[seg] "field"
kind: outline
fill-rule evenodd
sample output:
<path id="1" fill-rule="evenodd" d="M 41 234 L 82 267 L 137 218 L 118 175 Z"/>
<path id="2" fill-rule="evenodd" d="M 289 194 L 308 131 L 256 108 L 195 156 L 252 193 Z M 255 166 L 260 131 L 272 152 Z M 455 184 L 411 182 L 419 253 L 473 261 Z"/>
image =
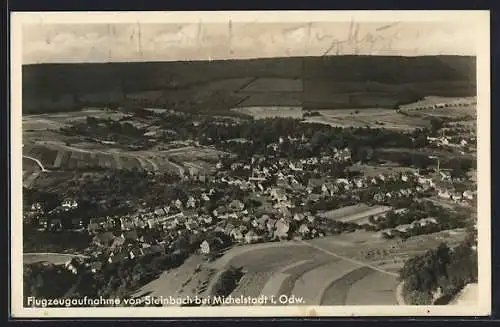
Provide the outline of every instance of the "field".
<path id="1" fill-rule="evenodd" d="M 52 171 L 85 170 L 92 169 L 97 167 L 111 169 L 136 169 L 150 171 L 166 171 L 176 173 L 181 173 L 192 167 L 200 171 L 209 171 L 213 169 L 214 163 L 218 158 L 219 152 L 213 149 L 204 147 L 184 147 L 172 150 L 128 151 L 108 145 L 87 141 L 79 137 L 70 137 L 60 134 L 57 130 L 72 121 L 83 120 L 88 116 L 117 119 L 124 117 L 123 113 L 94 109 L 82 111 L 23 116 L 23 155 L 40 161 L 44 168 Z M 30 185 L 37 176 L 37 171 L 29 167 L 34 163 L 25 160 L 26 169 L 24 175 L 26 179 L 26 185 Z"/>
<path id="2" fill-rule="evenodd" d="M 427 117 L 412 117 L 406 116 L 392 109 L 374 108 L 361 108 L 345 109 L 332 108 L 329 110 L 311 110 L 316 111 L 320 114 L 319 116 L 305 117 L 303 122 L 314 123 L 319 123 L 337 127 L 365 127 L 367 126 L 398 130 L 408 130 L 430 126 L 430 119 Z M 230 110 L 253 117 L 255 119 L 261 119 L 279 117 L 301 119 L 305 111 L 301 106 L 293 105 L 282 105 L 276 104 L 273 106 L 241 106 Z M 280 102 L 282 98 L 278 97 Z"/>
<path id="3" fill-rule="evenodd" d="M 377 166 L 364 164 L 355 164 L 349 168 L 349 170 L 358 171 L 363 174 L 363 176 L 371 177 L 375 177 L 381 174 L 387 174 L 404 173 L 411 174 L 417 171 L 415 168 L 401 166 L 397 164 L 389 163 L 384 163 L 386 164 L 381 164 Z"/>
<path id="4" fill-rule="evenodd" d="M 322 116 L 309 117 L 305 120 L 308 122 L 327 124 L 331 126 L 348 127 L 364 127 L 369 126 L 373 128 L 376 127 L 398 130 L 408 130 L 430 126 L 430 121 L 426 119 L 415 117 L 408 117 L 401 114 L 392 109 L 374 108 L 366 108 L 364 109 L 347 109 L 325 110 L 319 111 Z"/>
<path id="5" fill-rule="evenodd" d="M 405 110 L 421 110 L 431 108 L 438 104 L 444 104 L 452 108 L 463 107 L 467 108 L 473 106 L 476 102 L 476 97 L 448 97 L 428 96 L 421 100 L 415 102 L 400 106 L 400 109 Z"/>
<path id="6" fill-rule="evenodd" d="M 371 207 L 365 204 L 359 204 L 355 205 L 346 207 L 321 213 L 320 215 L 325 218 L 342 222 L 347 222 L 351 223 L 364 224 L 369 222 L 369 216 L 376 216 L 388 212 L 392 208 L 385 206 L 375 206 Z"/>
<path id="7" fill-rule="evenodd" d="M 298 119 L 302 118 L 303 111 L 301 107 L 276 106 L 268 107 L 270 106 L 262 107 L 256 107 L 245 107 L 233 108 L 232 110 L 252 117 L 255 119 L 278 118 L 293 118 Z"/>
<path id="8" fill-rule="evenodd" d="M 244 275 L 231 294 L 232 296 L 291 295 L 302 297 L 306 305 L 397 305 L 396 289 L 398 284 L 397 275 L 405 260 L 410 257 L 424 252 L 428 249 L 436 247 L 441 242 L 447 242 L 452 246 L 458 244 L 465 236 L 465 230 L 458 230 L 413 237 L 404 242 L 400 240 L 381 240 L 376 233 L 359 231 L 352 233 L 306 241 L 292 241 L 238 246 L 229 250 L 220 258 L 212 262 L 205 262 L 198 256 L 177 269 L 165 273 L 158 279 L 143 287 L 139 294 L 146 292 L 153 296 L 161 296 L 194 294 L 213 295 L 211 286 L 215 283 L 223 270 L 230 266 L 243 269 Z M 202 267 L 194 272 L 197 265 Z"/>

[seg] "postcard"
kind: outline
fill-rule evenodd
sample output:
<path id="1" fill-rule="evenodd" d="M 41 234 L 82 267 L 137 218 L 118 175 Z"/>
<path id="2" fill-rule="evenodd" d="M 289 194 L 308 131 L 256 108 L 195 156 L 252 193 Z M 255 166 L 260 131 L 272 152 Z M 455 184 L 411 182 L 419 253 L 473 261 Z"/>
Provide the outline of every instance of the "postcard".
<path id="1" fill-rule="evenodd" d="M 479 316 L 491 313 L 490 166 L 490 99 L 489 11 L 316 11 L 220 12 L 14 12 L 11 17 L 11 309 L 14 318 L 99 317 L 156 317 Z"/>

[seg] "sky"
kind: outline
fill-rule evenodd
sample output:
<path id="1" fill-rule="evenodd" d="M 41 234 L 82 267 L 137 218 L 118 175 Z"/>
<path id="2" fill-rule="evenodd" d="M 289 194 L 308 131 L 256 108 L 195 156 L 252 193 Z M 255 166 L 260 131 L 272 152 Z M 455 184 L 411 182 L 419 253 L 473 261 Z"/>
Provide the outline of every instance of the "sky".
<path id="1" fill-rule="evenodd" d="M 463 19 L 441 21 L 437 20 L 422 22 L 388 20 L 384 21 L 361 21 L 311 22 L 306 20 L 289 22 L 255 21 L 241 22 L 221 19 L 216 22 L 200 22 L 195 20 L 185 23 L 149 23 L 144 21 L 133 23 L 110 22 L 82 23 L 58 23 L 39 21 L 32 21 L 22 24 L 22 64 L 45 63 L 146 61 L 207 60 L 258 58 L 289 56 L 310 56 L 355 54 L 364 55 L 397 55 L 408 56 L 431 55 L 476 55 L 476 47 L 479 30 L 476 24 L 464 23 Z"/>

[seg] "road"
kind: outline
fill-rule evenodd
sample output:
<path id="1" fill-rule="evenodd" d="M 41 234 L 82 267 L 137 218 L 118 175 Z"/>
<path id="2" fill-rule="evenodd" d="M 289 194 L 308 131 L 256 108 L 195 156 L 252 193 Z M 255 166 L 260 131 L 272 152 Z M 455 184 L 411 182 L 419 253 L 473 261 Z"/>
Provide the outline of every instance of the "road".
<path id="1" fill-rule="evenodd" d="M 27 264 L 39 262 L 48 262 L 57 265 L 64 264 L 71 259 L 76 257 L 84 259 L 89 257 L 88 256 L 76 254 L 54 253 L 23 253 L 23 264 Z"/>
<path id="2" fill-rule="evenodd" d="M 28 156 L 23 155 L 23 159 L 24 158 L 34 161 L 40 168 L 42 172 L 47 172 L 50 171 L 46 169 L 41 162 L 41 161 L 35 158 Z"/>

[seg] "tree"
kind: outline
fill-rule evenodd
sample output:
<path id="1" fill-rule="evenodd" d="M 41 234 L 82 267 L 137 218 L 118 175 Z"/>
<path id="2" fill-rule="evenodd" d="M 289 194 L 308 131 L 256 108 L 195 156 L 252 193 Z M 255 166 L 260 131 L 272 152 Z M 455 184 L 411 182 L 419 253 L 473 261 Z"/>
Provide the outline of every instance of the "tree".
<path id="1" fill-rule="evenodd" d="M 431 132 L 434 134 L 440 130 L 444 125 L 444 120 L 439 118 L 432 118 L 430 122 L 431 124 Z"/>

